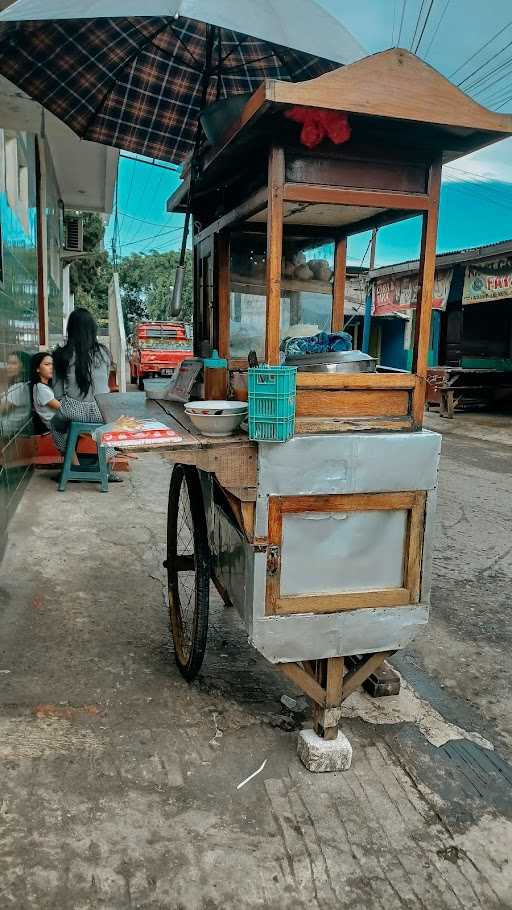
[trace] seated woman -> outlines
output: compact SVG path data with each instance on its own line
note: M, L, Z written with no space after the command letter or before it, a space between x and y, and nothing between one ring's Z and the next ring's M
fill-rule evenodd
M102 424L103 419L94 395L109 392L108 380L112 367L112 358L107 348L97 341L97 325L91 313L84 308L78 307L69 316L67 327L67 339L64 346L56 348L53 354L54 376L54 390L56 399L60 401L60 415L73 421ZM50 429L57 448L64 454L66 446L67 433L51 425ZM123 481L112 469L115 454L113 449L107 449L107 460L109 464L109 482L119 482Z
M30 396L28 384L30 356L25 351L13 351L8 355L6 367L7 388L0 397L0 434L3 439L7 440L22 429L30 419Z

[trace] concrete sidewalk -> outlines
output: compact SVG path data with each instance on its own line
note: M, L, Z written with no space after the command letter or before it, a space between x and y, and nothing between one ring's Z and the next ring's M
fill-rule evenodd
M75 485L60 495L48 473L36 474L12 524L0 587L0 767L0 908L78 910L138 908L153 910L221 910L323 908L512 908L512 768L486 745L477 715L459 710L456 695L445 705L406 685L399 698L376 702L358 693L346 702L344 729L355 748L352 769L342 774L311 776L296 759L296 730L304 718L285 714L279 699L287 689L282 678L249 647L238 619L214 597L207 657L201 676L189 687L175 670L164 605L163 569L169 465L154 454L139 457L128 480L102 496L93 485ZM239 791L235 787L266 760L265 770Z

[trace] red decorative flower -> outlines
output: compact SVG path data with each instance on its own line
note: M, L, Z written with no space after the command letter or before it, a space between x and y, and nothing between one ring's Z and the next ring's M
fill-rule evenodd
M303 145L310 149L316 148L327 136L335 145L347 142L351 135L351 128L348 122L348 115L344 112L308 107L295 106L284 113L286 117L302 125L300 140Z

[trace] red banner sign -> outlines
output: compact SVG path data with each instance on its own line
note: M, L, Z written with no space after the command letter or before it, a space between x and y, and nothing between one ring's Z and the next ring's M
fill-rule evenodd
M403 276L389 276L375 280L373 287L373 294L372 313L376 316L392 315L396 313L403 313L415 309L417 301L418 287L418 275ZM432 307L440 311L445 309L451 285L453 270L446 270L435 273L434 289Z

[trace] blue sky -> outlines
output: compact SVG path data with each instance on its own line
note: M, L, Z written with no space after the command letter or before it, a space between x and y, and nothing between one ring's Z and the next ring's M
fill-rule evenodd
M463 85L479 102L496 108L501 101L510 97L500 109L512 113L512 14L509 0L434 0L419 48L419 55L455 82L466 79ZM457 161L444 169L438 245L439 252L512 238L512 140L505 141ZM134 252L163 251L179 247L182 217L166 214L165 201L178 184L179 178L174 172L136 159L122 156L119 167L118 206L122 257ZM420 0L349 0L317 0L341 21L371 54L396 44L404 9L400 46L410 47L422 4ZM383 264L415 257L418 253L419 227L416 219L381 229L377 247L377 262ZM360 263L368 242L368 235L359 235L349 242L349 259ZM423 14L415 34L418 41L431 0L424 0ZM111 217L106 236L107 247L111 240L113 221ZM487 40L489 45L468 61ZM484 78L495 67L497 72ZM501 28L502 34L494 37Z

